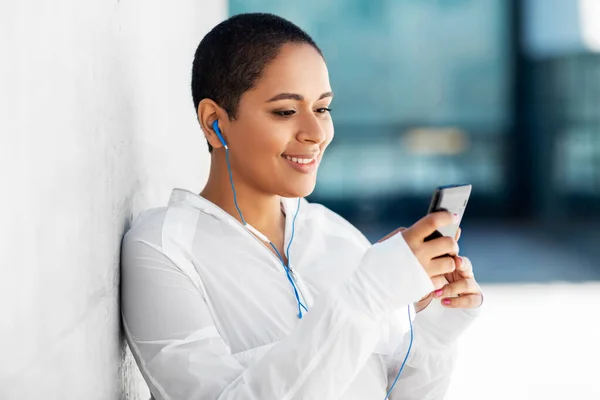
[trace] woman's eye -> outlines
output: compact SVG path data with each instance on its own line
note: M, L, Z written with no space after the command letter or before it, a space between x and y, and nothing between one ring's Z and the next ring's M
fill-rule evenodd
M295 112L295 110L285 110L281 111L275 111L274 113L280 116L285 117L293 115Z
M327 112L331 112L332 110L329 108L323 107L325 108L320 108L315 111L321 114L323 114Z

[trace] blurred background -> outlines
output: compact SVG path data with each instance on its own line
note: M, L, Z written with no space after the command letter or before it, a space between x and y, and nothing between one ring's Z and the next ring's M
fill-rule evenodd
M119 254L122 235L142 210L165 205L174 186L200 192L206 180L210 158L196 120L189 86L193 55L200 40L212 27L232 14L255 11L272 12L291 20L311 34L324 52L336 97L332 104L336 136L320 168L318 185L310 200L323 203L356 224L373 243L398 226L408 226L425 214L435 186L468 182L474 186L462 225L461 253L471 258L485 295L485 313L461 339L460 356L447 399L600 399L600 261L600 0L201 0L55 1L0 1L0 171L2 223L0 230L0 399L107 399L148 400L148 390L122 337L119 309Z
M325 204L357 225L373 243L398 226L409 226L426 213L434 187L454 183L472 183L473 191L462 224L461 253L472 259L478 280L486 293L486 312L462 340L463 354L448 399L539 399L600 398L600 390L595 382L600 373L596 359L600 358L600 73L600 0L306 0L302 2L283 2L268 0L229 0L229 14L264 10L286 17L304 28L324 51L335 96L332 106L336 135L320 167L317 188L309 199Z

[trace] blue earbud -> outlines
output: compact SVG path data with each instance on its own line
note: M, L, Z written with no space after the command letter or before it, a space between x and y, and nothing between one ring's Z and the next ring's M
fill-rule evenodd
M218 125L218 120L215 120L212 125L213 129L216 134L218 138L225 148L226 149L228 149L228 147L222 135Z

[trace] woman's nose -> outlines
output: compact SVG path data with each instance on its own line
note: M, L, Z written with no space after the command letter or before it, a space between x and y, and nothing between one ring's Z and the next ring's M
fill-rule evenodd
M315 115L311 114L302 119L302 123L298 132L298 140L302 142L311 142L319 144L326 140L327 136L327 132L324 126L323 121L319 120Z

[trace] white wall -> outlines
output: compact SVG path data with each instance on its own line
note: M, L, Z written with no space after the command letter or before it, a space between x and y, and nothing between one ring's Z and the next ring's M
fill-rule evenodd
M144 209L165 204L172 187L179 186L200 191L208 171L208 151L196 121L190 90L190 75L194 51L204 33L226 16L226 0L187 0L175 2L131 0L104 1L98 0L0 1L0 399L89 399L146 399L150 397L120 333L119 294L119 252L121 236L133 218Z

